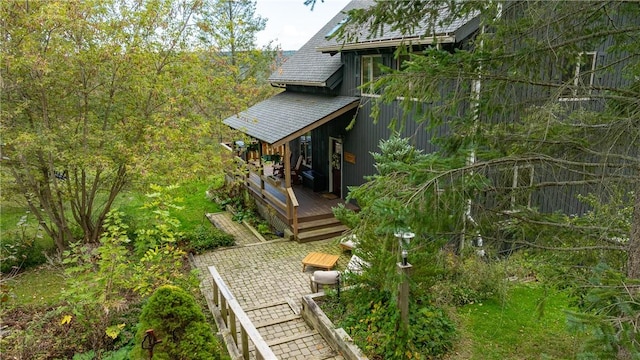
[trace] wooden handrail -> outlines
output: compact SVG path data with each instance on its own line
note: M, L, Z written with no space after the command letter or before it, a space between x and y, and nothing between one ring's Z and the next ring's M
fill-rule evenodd
M258 359L271 360L277 360L277 358L266 342L262 337L230 291L215 267L209 265L208 269L213 278L213 297L215 305L219 307L223 315L223 319L227 327L231 329L233 339L237 348L238 344L236 325L236 319L240 324L241 329L242 353L245 360L249 360L249 352L248 339L253 343L256 353Z
M292 207L291 211L292 223L292 227L294 235L297 238L299 230L298 221L298 213L299 203L295 194L293 190L293 188L289 187L285 190L287 190L287 195L290 199L289 203L290 203Z

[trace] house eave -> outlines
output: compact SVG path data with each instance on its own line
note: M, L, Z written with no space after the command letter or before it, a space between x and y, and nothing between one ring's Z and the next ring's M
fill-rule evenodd
M317 128L338 117L356 108L360 105L360 101L356 101L334 112L329 114L309 125L297 131L292 133L281 139L270 145L276 147L283 145L291 141L312 130Z
M317 87L326 87L327 85L326 81L324 82L315 82L303 81L288 80L284 81L271 81L270 84L275 87L285 87L288 85L304 86Z
M447 43L455 43L456 39L455 35L446 34L432 37L424 38L415 37L384 40L373 41L333 45L320 47L316 48L316 51L324 53L334 53L347 50L361 50L390 47L396 47L407 44L418 45L440 44Z

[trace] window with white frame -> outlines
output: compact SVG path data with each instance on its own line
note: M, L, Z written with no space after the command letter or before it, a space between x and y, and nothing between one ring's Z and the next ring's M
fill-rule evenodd
M311 132L309 132L304 135L300 137L300 153L303 157L302 164L310 168L312 167L312 149L311 136Z
M563 87L560 100L583 99L588 99L591 94L591 90L594 83L594 75L596 64L597 52L581 52L577 58L573 60L565 59L561 65L560 80Z
M382 75L382 71L380 67L382 63L382 55L365 55L361 57L361 95L375 95L372 82L378 79Z
M507 167L500 169L496 183L496 187L499 195L497 206L499 210L510 211L519 208L525 207L527 208L531 206L531 198L532 188L534 181L534 167L530 165L515 165L512 167Z

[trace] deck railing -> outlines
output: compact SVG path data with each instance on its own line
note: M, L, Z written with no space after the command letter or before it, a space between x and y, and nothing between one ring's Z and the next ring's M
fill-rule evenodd
M290 225L294 236L297 236L299 231L298 222L298 215L299 203L293 190L291 187L286 188L281 185L283 179L270 175L268 176L264 174L264 167L261 163L257 165L246 161L238 156L232 157L237 166L235 169L230 170L236 174L230 173L227 174L235 178L241 177L245 186L268 201L270 205L278 208L280 213L284 215ZM266 184L270 185L268 190ZM281 193L281 197L276 195ZM255 182L254 178L259 180Z
M230 291L215 267L209 265L208 269L213 278L212 286L213 292L213 302L219 309L226 326L229 330L237 348L242 347L242 355L244 360L249 360L249 340L254 346L256 358L259 360L277 360L277 358L266 342L262 337L241 307ZM240 324L240 345L238 342L237 322Z

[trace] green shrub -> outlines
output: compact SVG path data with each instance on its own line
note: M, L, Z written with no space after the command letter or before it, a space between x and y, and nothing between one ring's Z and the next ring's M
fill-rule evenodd
M28 214L21 216L14 228L9 230L5 229L2 232L2 238L0 242L0 273L8 273L17 268L23 270L30 267L40 265L46 262L45 250L43 243L42 230L35 219L30 219Z
M397 359L416 358L432 358L441 356L451 349L456 335L455 326L443 311L419 299L410 299L409 320L408 330L404 331L400 325L400 315L393 294L386 292L375 291L369 288L359 287L342 293L343 300L337 306L335 298L328 300L334 304L323 304L323 310L327 307L331 308L328 314L338 326L344 328L358 346L371 358Z
M235 240L233 236L219 229L209 225L200 225L192 230L184 234L184 237L182 241L182 245L185 250L186 251L198 254L224 246L231 246L235 244Z
M446 304L457 306L478 302L486 299L493 298L499 301L504 301L507 292L508 284L506 278L506 270L501 262L488 262L483 258L474 255L470 255L461 257L451 253L445 253L442 258L445 270L442 281L438 282L431 287L431 293L434 297L437 303Z
M133 350L130 355L132 359L144 359L148 358L147 351L142 349L142 343L147 329L153 329L157 339L163 341L154 347L154 359L182 359L199 360L220 359L219 344L214 336L210 327L206 321L203 313L193 297L181 288L169 285L158 288L150 298L144 307L140 317L139 326Z
M0 272L4 274L11 272L14 268L18 268L22 270L42 264L46 262L45 250L37 241L24 239L12 232L5 232L0 243Z

